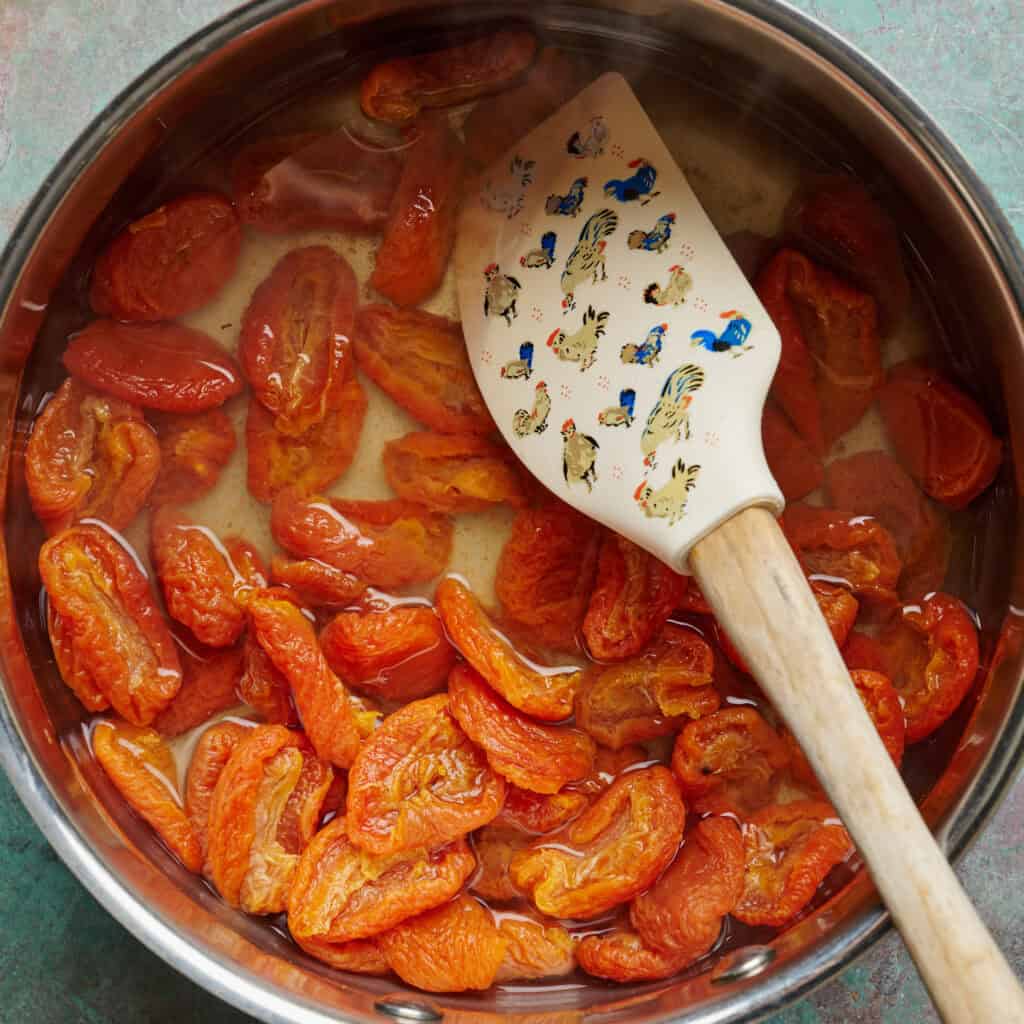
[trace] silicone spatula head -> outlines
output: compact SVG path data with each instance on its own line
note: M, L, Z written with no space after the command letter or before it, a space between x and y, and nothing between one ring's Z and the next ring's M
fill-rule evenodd
M470 359L482 394L507 441L526 466L556 495L677 567L684 568L691 546L741 509L758 505L780 512L784 502L765 462L761 437L762 407L780 355L780 336L625 79L612 72L601 77L487 169L462 211L455 250L458 298Z

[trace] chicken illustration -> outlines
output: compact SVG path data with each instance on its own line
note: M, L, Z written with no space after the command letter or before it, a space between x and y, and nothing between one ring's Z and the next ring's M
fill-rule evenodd
M634 419L634 413L636 393L634 389L623 389L619 395L619 404L606 408L598 413L598 423L605 426L630 426Z
M610 209L603 209L590 216L583 226L577 243L568 258L560 280L564 298L562 304L564 313L575 308L575 292L579 286L589 280L594 283L606 279L605 260L606 240L618 227L618 215Z
M679 265L673 265L669 270L669 280L663 288L656 281L648 285L643 292L645 302L661 307L666 306L676 307L685 304L686 296L692 286L692 277Z
M746 344L752 326L749 320L734 310L722 314L722 318L729 318L729 322L719 336L712 330L699 330L691 333L691 340L694 347L702 348L713 353L730 352L735 359L752 346Z
M581 328L568 336L564 330L557 329L547 338L547 345L560 360L571 362L579 362L581 373L594 364L599 340L605 333L609 312L597 313L591 304L583 314Z
M605 196L614 198L621 202L641 201L641 205L645 205L661 192L653 191L657 176L657 170L645 158L639 158L632 161L627 166L636 172L627 179L612 179L605 183L603 190Z
M484 316L503 317L509 326L517 315L516 304L521 285L519 281L512 277L501 273L498 264L492 263L485 268L484 273L486 284L484 299Z
M494 211L505 214L510 220L521 211L525 196L525 190L533 181L533 172L536 161L526 160L517 155L512 158L509 165L509 178L499 183L488 181L481 194L483 204Z
M672 212L659 217L651 231L633 230L627 237L627 244L630 249L662 253L667 246L671 237L672 227L676 220L676 214Z
M567 143L567 151L570 155L580 159L588 157L595 158L600 157L604 152L604 148L608 138L608 128L604 117L598 116L592 119L588 125L586 137L579 131L573 133Z
M532 366L534 347L532 342L526 341L519 346L519 358L510 361L501 367L500 376L505 379L529 379L532 373Z
M584 192L589 180L585 177L580 177L573 182L565 196L555 194L549 195L545 203L545 212L550 215L565 215L573 217L577 216L582 207L584 199Z
M569 485L581 482L586 484L589 492L593 490L593 483L597 480L596 463L599 444L594 438L578 432L573 419L570 418L563 423L561 430L563 441L563 475Z
M624 344L620 351L620 359L623 364L649 365L653 366L659 361L664 337L668 329L668 324L662 323L651 328L642 343L638 345L631 343Z
M689 493L695 486L701 467L697 465L686 466L680 457L673 466L669 480L657 490L645 481L638 486L633 497L649 518L666 518L671 526L684 515L688 501Z
M652 468L656 465L656 448L667 440L679 441L684 435L688 441L691 436L689 410L693 394L703 386L705 379L704 370L695 364L687 363L675 369L666 380L659 397L649 415L640 439L641 449L644 455L644 464Z
M535 387L535 395L532 410L520 409L516 410L513 417L513 431L517 437L526 437L532 434L542 434L546 429L551 406L550 398L545 381L539 381Z
M542 235L539 248L533 249L520 258L520 265L526 268L550 268L555 261L556 233L550 230Z

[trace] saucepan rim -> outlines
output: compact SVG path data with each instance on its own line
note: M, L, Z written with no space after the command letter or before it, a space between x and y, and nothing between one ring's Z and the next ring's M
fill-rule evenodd
M326 1024L343 1018L232 964L212 949L202 949L151 908L140 902L86 839L57 798L23 738L5 694L0 703L0 762L29 813L65 864L103 906L142 943L176 969L237 1008L272 1024ZM812 50L885 108L923 150L972 215L1019 310L1024 310L1024 253L1002 211L953 142L901 87L872 61L822 24L780 0L714 0L755 18ZM158 60L115 97L78 136L29 202L0 258L0 315L10 302L23 267L70 186L133 115L164 88L233 39L296 9L295 0L255 0L207 25ZM878 905L862 911L860 918L820 941L811 953L778 966L755 986L714 1002L699 1019L701 1024L754 1019L774 1011L820 984L867 950L890 927L887 913ZM1024 709L1018 700L990 754L951 817L945 834L947 853L955 860L961 855L999 803L1014 776ZM309 7L325 6L329 0L310 0Z

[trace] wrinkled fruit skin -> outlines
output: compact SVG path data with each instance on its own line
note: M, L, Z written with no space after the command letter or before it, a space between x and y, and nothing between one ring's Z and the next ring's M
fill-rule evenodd
M271 564L271 580L276 585L291 588L303 603L312 607L329 608L343 608L356 603L367 589L366 584L355 575L333 567L315 559L292 559L275 555Z
M161 449L154 434L143 419L140 410L128 403L90 391L72 378L66 380L36 420L25 452L25 476L33 511L49 534L55 533L82 518L97 518L119 531L128 526L146 501L161 469Z
M436 846L466 834L494 819L505 799L505 781L491 770L483 753L466 736L448 710L449 697L443 694L410 703L391 714L362 746L349 773L347 811L349 839L359 847L381 857L422 846Z
M220 406L243 389L242 375L233 358L207 334L176 323L131 324L108 320L95 320L70 339L63 357L63 363L72 375L97 390L148 409L172 413L196 413Z
M90 687L130 723L141 726L149 725L177 694L183 679L176 648L147 581L133 557L102 527L86 524L68 528L45 543L39 553L39 570L53 614L61 625L53 647L65 653L57 659L60 666L73 665L75 674L89 680Z
M496 926L491 912L469 895L463 894L451 902L406 921L380 936L379 942L389 965L402 980L425 991L450 992L487 989L491 986L504 959L509 943Z
M851 840L829 804L812 801L796 801L785 805L769 805L756 812L744 826L745 868L743 893L732 914L744 924L782 927L808 904L829 871L852 852Z
M507 941L504 957L495 976L495 982L565 976L572 971L575 965L575 944L573 938L565 928L553 922L531 918L510 916L502 918L498 924L498 930L502 938Z
M320 648L313 625L285 591L273 589L257 593L247 605L254 637L275 668L287 681L308 736L319 757L341 768L348 768L353 762L360 745L360 733L350 696L342 681L332 672Z
M477 386L467 354L460 323L416 309L397 309L388 305L372 304L361 307L357 314L354 351L359 367L396 402L431 430L446 434L461 433L490 435L495 427Z
M448 681L450 711L467 735L485 752L490 766L507 780L522 788L545 794L556 794L565 784L585 778L592 770L596 746L589 736L577 729L540 724L515 709L490 688L476 672L461 663L453 669Z
M332 769L314 755L303 735L274 724L257 726L234 748L215 785L208 817L208 860L212 881L225 901L252 914L276 914L286 909L291 882L302 853L314 835L324 800L332 780Z
M822 484L825 473L821 460L790 424L783 413L771 403L766 403L762 414L762 440L769 469L781 489L786 500L791 502L802 499Z
M149 321L170 320L202 307L215 297L236 271L241 242L241 228L231 203L215 193L199 193L174 199L129 225L102 251L93 272L89 299L96 314L124 321Z
M673 859L684 831L685 809L675 780L667 769L657 766L634 771L620 777L578 818L560 832L537 839L532 847L512 857L510 878L517 887L529 893L538 910L557 918L592 918L648 889Z
M192 653L182 649L179 656L183 672L182 686L170 704L154 719L153 726L161 735L171 737L180 735L202 724L214 715L239 703L238 684L242 674L244 655L242 647L238 646L220 650L206 649Z
M358 285L352 269L344 259L326 246L312 246L288 252L256 289L243 316L239 342L239 355L243 370L256 398L274 417L274 427L281 433L294 438L323 421L329 410L338 410L344 399L342 389L350 370L350 339L353 331Z
M160 453L160 471L148 498L154 508L164 504L179 504L196 500L213 489L237 447L232 423L221 409L213 409L206 412L191 416L151 413L150 420L156 432Z
M369 695L397 701L417 700L443 689L456 659L456 652L448 641L439 618L431 607L410 604L381 611L342 611L329 622L320 635L321 646L330 666L348 685Z
M577 957L580 967L589 974L604 979L623 983L658 980L672 976L682 970L689 961L684 954L664 953L646 945L641 937L635 933L621 930L614 930L610 932L584 937L577 950Z
M191 872L201 871L203 857L200 842L189 818L186 814L177 788L175 760L161 737L152 729L136 726L123 722L106 720L97 723L92 734L93 752L108 776L133 809L151 826L166 845Z
M509 643L499 633L470 590L454 577L448 577L438 585L435 602L449 636L472 667L512 706L527 714L545 721L559 721L568 717L572 711L574 695L580 684L582 672L575 670L553 673L542 673L519 658Z
M532 33L517 29L500 31L458 46L408 57L391 59L376 65L363 81L361 88L361 107L369 118L401 123L416 117L424 107L445 107L462 103L501 89L529 66L535 54L537 43Z
M312 940L337 944L377 936L406 919L454 898L475 868L475 860L466 842L461 839L430 850L419 848L388 857L379 857L353 846L348 837L345 817L337 817L321 829L306 848L293 879L288 908L288 929L300 944Z

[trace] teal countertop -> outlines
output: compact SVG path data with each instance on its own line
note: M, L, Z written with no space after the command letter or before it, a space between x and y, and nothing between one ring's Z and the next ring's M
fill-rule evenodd
M191 1024L233 1024L247 1019L172 971L125 932L68 873L30 820L4 778L0 781L0 1020L28 1024ZM85 124L125 85L169 48L237 4L207 0L0 0L0 246L46 173ZM795 0L797 6L851 40L915 95L961 148L993 192L1019 233L1024 235L1024 2L1020 0ZM770 1019L772 1024L924 1024L937 1020L899 938L891 933L854 967L789 1010ZM957 872L1019 974L1024 968L1024 782L1019 781Z

